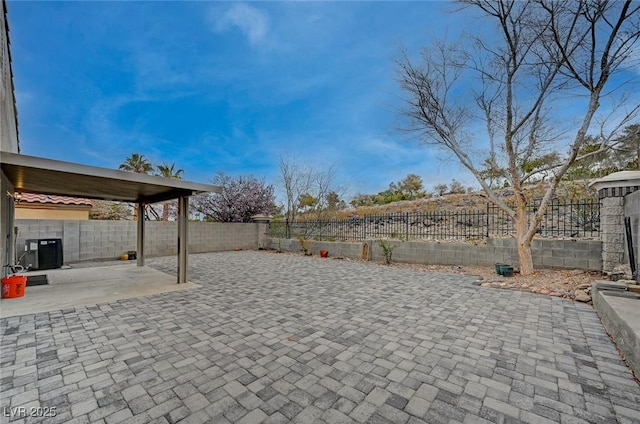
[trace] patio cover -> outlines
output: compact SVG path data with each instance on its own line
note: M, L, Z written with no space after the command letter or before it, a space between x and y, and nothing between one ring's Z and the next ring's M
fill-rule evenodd
M137 266L144 266L144 205L179 198L178 233L178 283L187 282L187 271L188 197L197 194L211 192L221 192L221 188L216 186L123 171L84 165L6 152L0 152L1 169L13 185L16 192L22 191L43 194L58 195L138 203Z

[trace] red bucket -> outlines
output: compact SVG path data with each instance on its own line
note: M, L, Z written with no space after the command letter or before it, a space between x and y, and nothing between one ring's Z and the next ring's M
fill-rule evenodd
M27 280L26 276L11 275L13 276L8 276L1 279L2 287L2 298L17 298L24 296Z

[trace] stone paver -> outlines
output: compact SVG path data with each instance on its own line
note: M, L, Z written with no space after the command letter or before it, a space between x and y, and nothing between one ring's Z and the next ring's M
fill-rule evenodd
M577 423L640 422L640 391L590 306L556 298L515 291L480 288L471 284L474 278L344 261L246 251L190 255L190 276L201 288L0 320L1 345L0 372L0 422L92 422L115 423L177 422L252 423L532 423L555 422ZM175 274L176 258L148 259L150 266ZM24 415L51 414L55 407L55 417L28 418Z

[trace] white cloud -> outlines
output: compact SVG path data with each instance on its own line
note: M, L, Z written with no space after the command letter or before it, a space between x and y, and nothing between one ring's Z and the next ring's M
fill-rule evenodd
M269 24L269 19L266 13L246 4L240 3L234 5L221 16L213 16L217 31L222 32L235 28L239 29L248 39L252 45L257 45L262 43L265 39L267 35ZM216 8L215 12L219 11Z

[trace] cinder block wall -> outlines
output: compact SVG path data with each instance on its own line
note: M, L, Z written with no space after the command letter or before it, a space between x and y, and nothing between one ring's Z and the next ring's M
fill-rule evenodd
M19 230L17 247L18 257L24 250L25 239L62 238L64 262L69 263L80 261L115 259L125 252L136 249L136 223L129 221L103 221L33 220L15 220ZM443 265L492 266L498 261L518 266L516 245L514 239L489 239L486 244L451 243L447 242L390 241L398 246L393 253L393 260L400 262ZM190 222L189 251L195 253L264 247L258 244L267 227L257 223L222 223ZM586 241L566 240L533 240L534 266L543 268L602 270L602 242L595 240ZM177 222L146 222L145 252L148 257L177 254ZM316 256L321 249L328 250L331 256L339 256L356 259L361 257L362 243L330 242L309 241L309 247ZM300 241L291 239L270 239L270 247L287 251L300 251ZM373 260L382 261L384 257L382 250L376 241L369 240L370 253ZM635 201L640 202L640 195Z
M486 244L482 243L476 244L447 242L397 241L389 241L390 244L399 246L393 250L392 261L433 265L488 266L493 266L497 262L519 266L515 239L489 239ZM539 268L578 269L600 271L602 267L602 242L597 240L534 240L532 244L534 266ZM362 243L308 241L309 248L313 254L319 254L319 250L328 250L331 257L341 256L352 259L361 259ZM301 251L299 240L273 238L271 244L272 248L287 251ZM376 241L369 240L371 259L378 261L384 261L383 251Z
M240 249L253 249L258 248L258 224L254 223L219 223L197 222L192 222L188 224L190 228L189 239L190 252L195 253L199 253ZM177 254L177 246L174 242L175 249L171 254ZM175 228L177 232L177 224Z
M116 259L122 254L136 249L137 222L127 221L108 221L90 220L84 221L62 220L15 220L18 228L17 247L19 257L24 251L25 240L30 239L61 238L63 245L64 263L94 260ZM223 223L189 222L189 252L194 253L240 249L252 249L258 247L258 223ZM176 222L162 222L150 221L145 224L145 253L147 257L171 255L177 254L177 238L178 230Z
M637 191L624 197L624 211L625 217L631 217L631 224L634 247L634 251L636 262L636 269L640 270L640 191ZM625 244L625 253L628 255L626 248L626 241ZM628 264L628 256L626 258Z
M613 270L621 264L625 263L624 217L624 198L620 196L606 197L601 199L601 223L600 221L601 236L603 243L603 270L608 272Z

